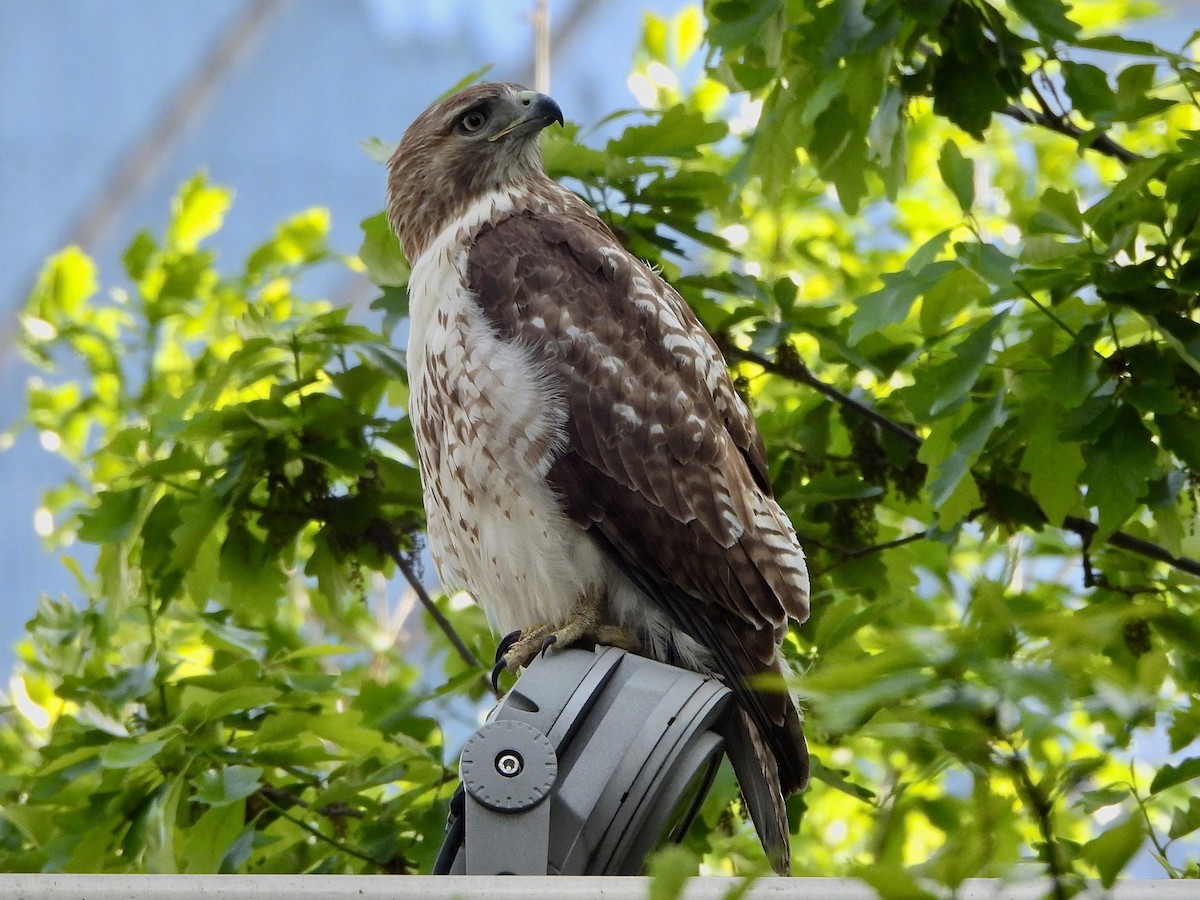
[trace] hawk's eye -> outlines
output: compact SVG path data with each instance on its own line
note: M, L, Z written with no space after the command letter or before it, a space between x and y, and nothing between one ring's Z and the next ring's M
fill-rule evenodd
M485 111L481 109L472 109L464 114L459 121L461 128L468 133L473 133L478 131L483 128L487 121L487 115Z

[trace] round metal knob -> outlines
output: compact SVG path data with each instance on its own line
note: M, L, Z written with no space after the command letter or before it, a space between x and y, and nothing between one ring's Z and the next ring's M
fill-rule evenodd
M533 807L547 797L557 778L558 766L554 748L543 733L529 724L515 720L500 720L484 725L466 742L460 760L460 773L464 786L474 799L486 807L498 812L515 812Z

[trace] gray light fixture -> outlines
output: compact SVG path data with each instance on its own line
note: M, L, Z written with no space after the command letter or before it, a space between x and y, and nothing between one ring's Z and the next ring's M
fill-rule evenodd
M448 830L434 874L556 874L639 875L647 854L662 842L682 839L700 807L719 766L725 743L720 730L732 694L712 678L603 646L594 652L580 649L552 650L534 661L464 747L460 762L461 787L452 804Z

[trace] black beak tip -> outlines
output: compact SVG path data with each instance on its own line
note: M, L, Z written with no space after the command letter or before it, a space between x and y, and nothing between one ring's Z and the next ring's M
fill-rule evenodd
M556 123L562 127L565 122L564 117L560 106L554 99L544 94L539 94L537 99L535 111L538 116L546 121L546 124Z

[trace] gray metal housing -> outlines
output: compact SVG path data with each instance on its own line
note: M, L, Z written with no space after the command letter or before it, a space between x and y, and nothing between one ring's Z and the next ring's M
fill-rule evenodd
M647 853L666 839L682 839L708 789L722 757L725 742L718 732L732 694L714 679L604 646L595 651L576 649L552 650L534 661L465 747L459 766L463 784L435 872L442 874L556 874L633 875L641 871Z

